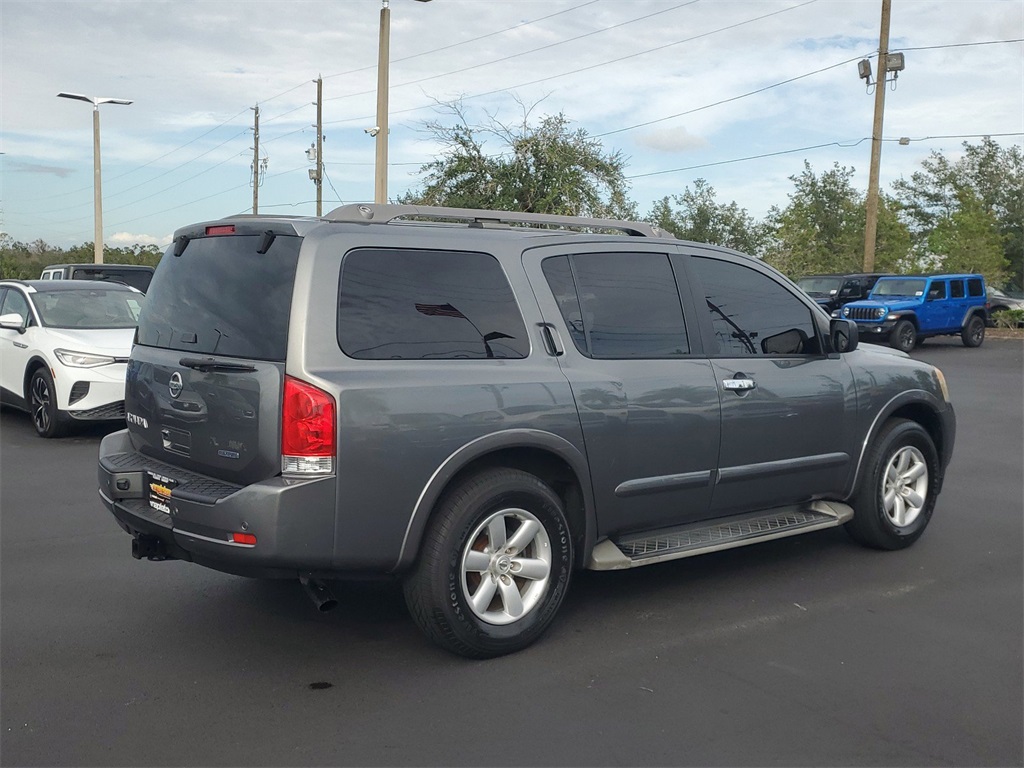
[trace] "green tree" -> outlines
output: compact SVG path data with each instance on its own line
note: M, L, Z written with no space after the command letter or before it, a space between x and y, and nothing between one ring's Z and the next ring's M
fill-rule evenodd
M864 236L866 216L865 196L851 185L854 170L835 163L831 169L818 175L805 160L803 173L789 178L795 184L795 191L789 195L789 204L783 209L771 208L767 220L770 242L763 256L766 260L794 279L807 274L837 272L857 272L863 269ZM909 231L897 218L895 201L882 195L879 202L878 229L876 240L876 270L881 271L903 271L908 268L907 257L910 245Z
M29 244L13 240L9 234L0 232L0 278L27 279L37 279L46 266L63 263L93 263L94 251L92 241L64 249L49 245L45 241L38 239ZM104 246L104 262L114 264L141 264L155 267L163 253L156 245L134 245L129 247L116 248L108 246Z
M741 209L734 201L727 204L717 202L715 190L705 179L697 178L692 191L688 186L682 194L664 198L656 202L646 218L650 222L682 239L724 246L755 255L761 255L767 243L765 228L754 220L745 209Z
M976 272L983 274L988 282L1000 286L1007 276L1008 270L997 218L993 211L970 189L961 189L957 196L957 204L949 213L937 219L928 236L927 249L938 270L951 273Z
M893 188L903 207L903 214L913 233L915 250L922 259L933 259L944 255L930 250L935 243L949 243L948 230L954 219L970 224L970 230L980 237L975 247L984 252L990 241L990 232L976 221L978 215L977 206L991 214L1006 264L991 265L986 277L996 283L1008 271L1010 280L1018 289L1024 287L1024 152L1017 143L1003 148L989 137L977 144L963 143L964 154L954 162L935 150L922 164L922 170L894 183ZM933 241L933 232L942 224L947 232ZM965 204L969 209L961 216L956 215ZM965 243L960 247L969 249L971 244Z
M571 130L568 118L561 114L543 117L535 124L530 123L530 109L524 108L521 122L508 126L492 117L485 125L470 125L460 103L444 105L456 120L452 126L431 120L425 128L443 147L441 155L420 168L426 179L421 189L412 191L398 199L402 203L505 210L592 217L636 218L636 205L627 197L628 184L624 176L626 161L620 152L606 152L598 140L590 137L584 129ZM501 148L497 153L485 152L487 139L495 139Z

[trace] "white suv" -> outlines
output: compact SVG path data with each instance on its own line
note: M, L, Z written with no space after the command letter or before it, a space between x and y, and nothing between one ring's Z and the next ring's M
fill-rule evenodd
M31 281L3 280L0 284L0 401L30 412L37 433L43 437L55 437L65 432L73 420L115 420L124 418L124 395L126 367L144 294L128 286L106 282L74 280Z

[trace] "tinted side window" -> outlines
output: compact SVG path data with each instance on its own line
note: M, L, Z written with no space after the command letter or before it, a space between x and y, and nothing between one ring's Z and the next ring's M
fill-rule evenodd
M668 255L645 253L593 253L546 259L543 268L574 342L582 353L594 358L612 359L633 358L666 358L689 354L689 346L682 309Z
M946 281L933 281L928 291L927 300L945 299L947 296L946 285Z
M704 288L706 304L719 354L724 356L820 354L820 347L817 332L810 309L779 283L758 271L735 263L695 256L691 262Z
M968 295L972 297L980 297L985 295L985 293L982 280L978 278L969 278L967 281L968 291Z
M963 298L965 295L964 281L960 280L951 280L950 283L951 298Z
M373 249L355 249L346 255L342 268L337 331L340 348L351 357L362 359L448 359L525 358L529 351L529 338L515 297L500 264L488 253Z

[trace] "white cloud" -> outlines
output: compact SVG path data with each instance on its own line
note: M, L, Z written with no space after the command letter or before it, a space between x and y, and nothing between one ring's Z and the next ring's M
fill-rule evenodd
M169 244L172 240L172 235L167 235L160 237L144 234L134 234L127 232L116 232L105 238L106 244L115 247L129 247L135 245L155 245L163 247Z
M260 149L271 162L259 194L261 211L311 214L315 208L305 152L314 139L316 76L324 76L324 155L333 188L324 186L324 200L358 201L373 197L374 144L362 131L375 121L378 0L255 2L248 0L102 0L3 0L0 59L3 71L3 229L21 241L80 242L92 240L92 130L87 106L55 98L58 90L133 99L132 106L101 107L104 209L108 232L169 232L184 224L250 210L254 106L260 105ZM562 112L578 127L629 158L628 175L697 166L694 170L636 178L631 191L640 209L704 176L724 201L735 200L758 216L771 205L783 205L805 158L819 171L835 162L858 169L855 182L866 185L869 145L844 146L870 135L873 101L857 78L855 64L831 65L871 54L878 42L878 2L827 0L804 5L787 0L732 0L728 2L585 0L442 0L427 4L391 1L390 188L393 196L416 184L414 173L438 148L417 130L426 119L441 118L435 102L465 95L471 118L485 124L487 113L515 123L522 103L540 103L534 116ZM907 68L886 101L885 135L915 138L1024 131L1024 58L1019 44L931 48L1018 37L1024 26L1024 4L1017 0L903 0L892 5L892 49L906 51ZM883 154L882 183L913 171L916 158L932 149L956 152L963 138L915 142L915 154L887 143ZM734 160L819 145L822 149L739 163Z
M636 137L636 143L640 146L646 147L661 152L673 153L686 152L707 147L709 143L705 138L691 134L684 128L680 127L675 129L663 129L645 132Z

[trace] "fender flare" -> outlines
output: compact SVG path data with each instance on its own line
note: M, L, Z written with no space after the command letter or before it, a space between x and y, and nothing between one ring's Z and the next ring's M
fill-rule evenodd
M440 464L425 484L410 515L394 571L410 567L415 560L423 534L436 502L455 476L473 462L489 454L502 450L516 448L537 449L551 453L565 461L575 475L581 490L584 512L585 529L582 537L583 547L576 562L585 562L586 555L593 546L597 528L594 498L587 459L580 449L564 438L546 431L520 428L491 433L477 438L457 449Z
M907 405L925 406L939 419L944 430L948 424L941 418L942 413L950 407L926 390L915 389L902 392L892 398L876 414L862 443L854 473L843 500L848 500L855 494L862 475L863 467L868 451L874 443L883 426L896 411ZM944 472L950 457L949 441L955 438L955 434L943 433L943 446L936 446L940 459L940 464Z

